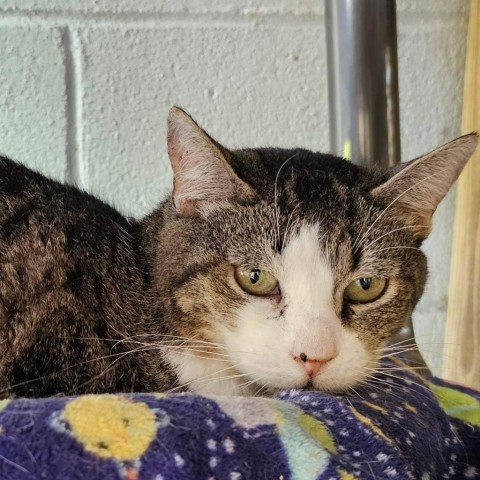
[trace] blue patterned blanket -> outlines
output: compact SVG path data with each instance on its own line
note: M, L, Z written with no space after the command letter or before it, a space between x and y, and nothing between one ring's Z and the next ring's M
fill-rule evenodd
M55 479L108 480L177 480L314 479L469 479L480 478L480 394L470 390L433 379L426 381L413 374L396 372L397 378L379 375L372 386L349 396L336 396L311 391L288 391L273 399L207 396L184 394L170 395L152 394L96 395L30 400L0 400L0 480Z

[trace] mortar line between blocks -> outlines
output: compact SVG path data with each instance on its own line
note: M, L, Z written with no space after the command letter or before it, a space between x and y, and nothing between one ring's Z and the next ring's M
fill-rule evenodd
M65 28L70 27L83 28L87 25L93 25L108 28L116 28L120 26L134 28L150 28L181 27L195 28L216 27L270 27L274 26L293 27L302 27L324 25L324 10L298 13L288 12L237 11L225 12L193 12L189 11L179 12L144 11L146 12L130 11L118 12L100 11L86 12L70 10L59 11L42 9L14 10L0 8L0 26L33 25ZM442 24L446 25L465 19L465 15L461 13L437 12L427 14L422 12L399 11L397 15L400 22L404 21L415 24L420 23L428 25Z
M76 32L71 30L68 26L63 28L62 40L64 52L66 103L67 131L66 134L66 154L67 158L66 175L67 182L81 187L85 187L85 182L82 165L83 155L82 115L81 72L81 49L80 40Z
M121 26L140 28L186 27L191 28L218 27L286 26L299 27L297 26L315 25L319 22L323 24L323 14L315 12L298 14L288 12L282 13L266 13L254 12L248 13L200 12L196 13L190 12L159 12L155 11L139 12L132 11L128 12L113 12L105 11L93 12L71 11L51 11L39 9L19 10L4 10L0 8L0 25L43 25L53 27L82 27L92 24L106 28L117 28Z

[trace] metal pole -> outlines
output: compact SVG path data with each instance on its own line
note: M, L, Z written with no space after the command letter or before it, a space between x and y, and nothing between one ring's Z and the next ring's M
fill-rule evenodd
M396 21L396 0L325 0L328 70L331 151L364 166L388 167L400 163L400 143ZM411 339L410 343L415 342L412 319L397 334L392 342L398 342ZM423 366L428 371L420 352L411 351L406 359L415 366Z
M390 166L400 162L400 150L396 29L396 0L325 0L326 18L331 150L362 165Z

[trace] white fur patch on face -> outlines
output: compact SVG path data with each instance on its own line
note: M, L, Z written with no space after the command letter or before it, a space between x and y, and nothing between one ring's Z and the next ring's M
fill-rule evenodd
M185 385L191 391L201 394L232 395L252 395L254 392L251 387L252 383L247 375L239 373L229 361L204 358L199 358L194 352L190 353L186 350L185 354L169 352L165 354L166 359L175 370L177 374L179 385Z
M276 255L272 261L271 272L278 279L282 294L282 300L279 304L266 298L252 297L250 302L239 311L236 328L223 330L223 340L228 346L228 351L237 370L246 373L259 384L276 389L305 387L310 381L315 388L326 390L340 390L356 383L366 375L366 367L370 365L371 359L363 344L352 331L345 329L333 308L333 273L321 250L318 225L308 225L301 228L297 236L291 239L281 254ZM313 360L328 361L312 379L309 375L302 361L298 361L302 354Z

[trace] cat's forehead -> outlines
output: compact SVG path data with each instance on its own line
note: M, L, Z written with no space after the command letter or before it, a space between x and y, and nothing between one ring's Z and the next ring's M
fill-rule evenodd
M259 148L234 151L230 160L235 172L244 180L262 194L272 191L272 187L287 186L296 190L298 195L307 194L321 195L322 192L343 189L355 191L361 189L369 189L380 181L375 171L367 170L339 157L332 155L314 152L302 149Z
M213 217L211 224L220 232L225 232L226 237L224 241L235 244L241 243L249 246L261 244L270 245L274 250L281 252L291 239L298 235L302 229L308 229L314 226L317 233L316 241L319 245L349 241L350 237L357 235L368 209L368 205L362 206L361 200L345 191L341 192L341 187L331 189L321 188L316 191L312 191L319 186L315 185L310 189L304 189L305 185L301 188L300 193L296 191L297 183L286 183L279 185L276 193L272 195L267 195L248 205L235 205Z
M311 256L315 253L316 257L321 256L323 263L334 263L338 268L340 256L342 263L350 263L350 248L351 242L348 232L344 231L340 221L331 229L318 212L308 213L302 209L299 203L296 208L283 209L262 201L248 207L242 207L236 211L230 211L229 221L218 222L216 227L223 238L219 242L225 248L227 256L231 263L247 267L252 265L269 269L278 259L291 265L296 263L300 264L299 259Z
M337 230L342 227L342 222L346 221L354 229L360 216L364 216L371 203L368 199L368 192L380 181L376 172L365 169L339 157L298 149L266 149L237 150L231 160L234 170L248 185L252 186L260 200L266 203L263 214L270 215L269 207L279 208L280 216L287 220L302 218L311 223L318 220L328 224L328 228Z

